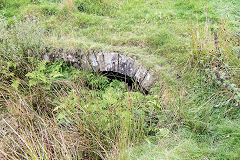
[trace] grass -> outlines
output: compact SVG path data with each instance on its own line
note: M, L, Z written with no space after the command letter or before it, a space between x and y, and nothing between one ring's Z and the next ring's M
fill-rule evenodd
M146 1L142 0L122 1L115 0L107 1L92 0L58 1L52 0L32 1L28 0L14 1L1 0L0 5L0 13L3 15L0 20L0 62L1 66L0 75L0 107L1 112L0 145L0 158L11 159L118 159L240 159L239 143L239 114L239 34L238 9L240 5L238 1L220 0L198 1L192 0L162 1L152 0ZM129 56L134 56L146 66L154 70L159 79L150 95L126 91L119 81L109 82L107 78L90 73L79 72L62 63L49 64L45 62L40 62L35 59L45 52L46 46L75 50L80 48L88 51L92 49L123 52Z

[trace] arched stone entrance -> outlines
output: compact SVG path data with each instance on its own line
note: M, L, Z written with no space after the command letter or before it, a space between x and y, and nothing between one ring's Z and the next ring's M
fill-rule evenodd
M56 60L58 61L63 60L70 63L72 65L77 68L96 72L100 71L103 72L114 72L122 74L130 77L137 81L138 83L144 90L149 91L153 85L156 79L152 72L148 69L145 68L139 63L134 59L123 54L114 52L96 52L98 51L86 52L80 51L74 52L59 50L54 50L50 52L43 55L43 59L46 60L52 61Z

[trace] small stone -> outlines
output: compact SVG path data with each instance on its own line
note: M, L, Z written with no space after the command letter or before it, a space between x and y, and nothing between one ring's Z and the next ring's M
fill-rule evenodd
M220 108L220 105L215 105L214 108L216 109Z
M69 54L68 53L67 58L68 61L73 63L77 61L76 59L73 55Z
M81 67L78 63L74 63L73 66L78 69L82 68Z

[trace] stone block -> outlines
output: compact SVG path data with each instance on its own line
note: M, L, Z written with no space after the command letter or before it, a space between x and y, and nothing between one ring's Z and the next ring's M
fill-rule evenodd
M113 53L103 53L104 63L104 67L105 65L104 69L105 71L109 71L118 72L118 53L111 52Z
M91 53L89 53L88 58L89 58L89 62L92 67L92 68L95 72L99 71L100 67L96 57L95 54Z
M118 68L118 72L124 75L127 75L127 68L128 62L127 64L128 60L128 57L125 56L121 54L119 54L119 63L118 61L119 65Z
M148 72L145 77L141 84L141 86L145 89L149 91L153 85L156 80L156 77L152 76L154 75L152 74L149 72Z
M105 67L104 62L103 53L101 52L97 52L99 53L95 53L96 58L99 65L99 70L101 71L105 71Z
M135 60L132 58L128 57L126 69L126 74L130 77L134 77L139 67L139 66L136 61L137 60Z
M50 61L50 54L44 54L43 56L43 60Z
M140 65L134 77L136 81L140 83L141 85L141 83L145 77L148 71L146 70L148 69L146 69L141 66Z
M76 69L80 69L82 67L78 64L80 63L73 63L73 67L78 68Z
M81 67L82 69L91 71L92 69L88 61L88 56L87 58L86 54L83 54L81 57Z
M66 56L68 62L75 63L78 61L76 57L76 55L72 54L67 54L67 58Z

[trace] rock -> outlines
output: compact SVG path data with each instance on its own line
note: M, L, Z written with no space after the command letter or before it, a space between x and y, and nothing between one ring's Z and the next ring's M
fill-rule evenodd
M50 55L48 54L44 54L43 56L43 60L50 61Z
M119 54L119 61L118 72L124 75L127 75L127 69L128 61L128 57L125 56L121 54Z
M136 60L135 60L132 58L128 57L127 62L126 70L126 74L130 77L134 77L139 67L137 64Z
M92 68L89 63L88 60L87 56L84 54L81 56L81 68L85 70L90 70L91 72Z
M134 77L138 83L139 81L140 85L141 83L145 77L145 75L146 75L148 71L144 68L141 66L140 65Z
M78 64L80 63L74 63L73 66L74 67L78 69L80 69L82 67Z
M89 55L89 62L95 72L99 71L100 67L96 57L95 54L91 53Z
M109 71L118 72L118 53L113 53L115 52L109 53L105 53L107 52L103 53L104 63L104 71Z
M104 62L103 53L101 52L97 52L99 53L95 53L96 58L99 65L100 72L101 71L105 71L105 66Z
M149 72L148 72L145 77L141 84L142 87L147 90L150 90L156 80L156 78Z

